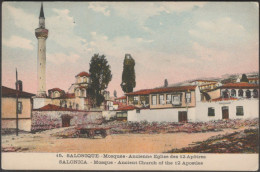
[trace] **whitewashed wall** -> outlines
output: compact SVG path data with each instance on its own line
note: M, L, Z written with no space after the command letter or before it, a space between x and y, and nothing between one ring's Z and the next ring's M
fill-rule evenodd
M229 112L229 119L240 119L251 118L255 118L259 117L259 100L257 99L245 99L241 100L229 101L209 102L197 102L196 105L196 121L203 121L218 120L222 119L222 107L224 106L228 106ZM242 116L237 116L236 113L236 106L243 106L244 115ZM210 107L214 107L215 109L215 116L208 116L208 108Z
M154 122L152 121L161 122L178 122L178 112L181 111L187 111L187 109L185 108L174 108L169 109L151 109L153 110L147 109L142 109L141 108L140 113L136 113L136 110L134 110L128 111L128 115L127 120L130 121L134 121L138 122L143 121ZM195 108L188 108L188 122L195 122Z
M34 97L33 100L33 109L38 109L46 105L51 103L51 99L47 98Z

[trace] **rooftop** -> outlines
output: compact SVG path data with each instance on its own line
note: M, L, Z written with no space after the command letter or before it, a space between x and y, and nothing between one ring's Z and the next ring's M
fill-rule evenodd
M48 90L49 91L54 91L63 92L65 91L59 88L53 88Z
M83 110L79 110L68 108L62 107L51 104L49 104L47 105L42 107L38 109L33 109L36 111L81 111Z
M125 94L128 95L146 95L154 93L159 93L170 92L185 91L189 90L190 91L195 90L196 86L179 86L177 87L169 87L159 88L149 89L145 89L129 93Z
M236 98L232 98L234 97L226 98L221 97L217 98L211 100L213 101L224 101L235 100L239 100Z
M80 76L81 77L85 76L90 77L90 74L84 71L80 72L80 73L76 75L76 77Z
M14 89L3 86L1 86L2 90L2 97L16 97L16 90ZM30 97L35 96L35 94L30 93L22 91L18 91L18 96L24 98L32 98Z
M244 89L242 88L246 89L255 88L259 88L259 85L251 84L250 84L246 82L241 82L239 83L229 83L222 86L220 87L223 88L241 88Z

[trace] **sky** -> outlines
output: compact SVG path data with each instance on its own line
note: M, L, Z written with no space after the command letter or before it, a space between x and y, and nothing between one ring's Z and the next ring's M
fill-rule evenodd
M46 90L57 87L67 91L71 84L75 82L75 76L82 71L88 72L91 57L97 53L105 55L111 67L112 79L107 88L112 96L115 89L118 96L124 95L120 85L122 79L123 61L126 54L130 54L135 59L136 85L135 90L162 86L166 78L169 84L202 77L219 77L224 74L243 73L258 71L259 65L259 4L255 2L43 2L45 19L45 26L49 31L49 35L46 41ZM15 84L15 67L18 71L18 78L23 81L23 91L37 93L37 41L34 31L38 26L41 2L3 2L2 7L2 85L14 88Z

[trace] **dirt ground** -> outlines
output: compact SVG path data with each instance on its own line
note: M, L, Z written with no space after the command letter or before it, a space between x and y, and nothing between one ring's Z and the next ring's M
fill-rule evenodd
M156 134L124 134L110 135L105 138L104 139L98 136L94 139L84 138L59 138L51 136L51 134L64 130L66 128L60 128L33 134L20 134L18 137L14 135L6 135L2 136L2 148L15 147L15 148L19 147L18 152L58 152L81 153L159 153L166 152L172 149L186 147L194 142L201 141L205 140L212 136L229 133L245 129L246 128L232 129L226 129L222 131L217 132L195 133L178 133Z

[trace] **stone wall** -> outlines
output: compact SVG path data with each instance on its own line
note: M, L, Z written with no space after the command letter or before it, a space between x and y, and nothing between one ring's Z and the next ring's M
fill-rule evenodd
M71 118L70 122L70 126L76 126L77 124L94 123L96 120L101 118L102 116L102 112L98 112L80 111L33 111L32 114L32 125L31 129L32 131L45 130L62 127L62 117L64 116L68 116Z

